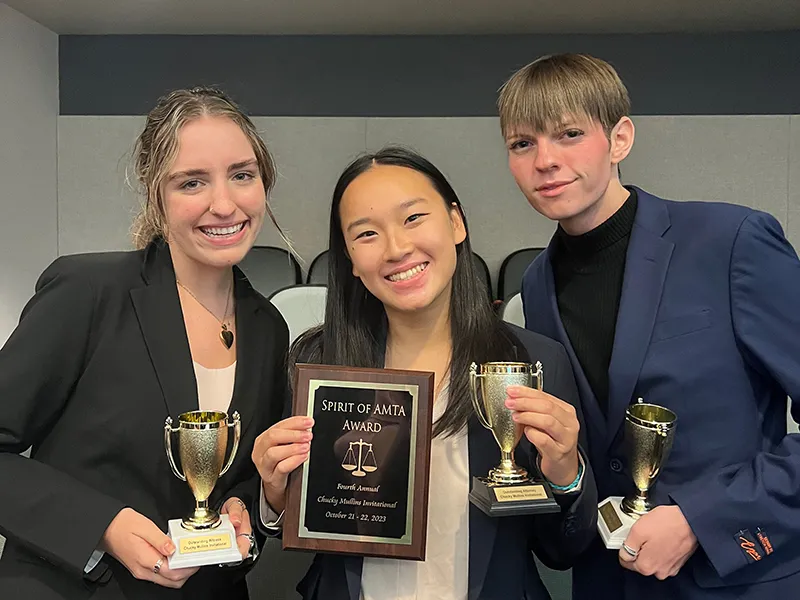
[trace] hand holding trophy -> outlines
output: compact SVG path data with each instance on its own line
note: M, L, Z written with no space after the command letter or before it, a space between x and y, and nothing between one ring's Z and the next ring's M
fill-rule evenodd
M479 366L473 363L470 369L471 395L476 414L481 424L492 432L501 452L501 460L497 467L491 470L486 478L473 478L469 500L489 516L497 516L559 512L559 506L553 497L549 486L529 476L526 470L518 466L514 459L514 452L523 434L524 426L514 420L511 410L506 407L507 387L513 385L532 387L535 379L536 389L541 391L543 386L542 364L537 362L535 373L531 364L515 362L489 362Z
M638 518L652 510L654 506L648 497L648 492L652 489L671 450L677 418L674 412L661 406L644 403L640 398L638 403L630 405L626 411L625 430L625 438L631 471L637 492L625 497L610 497L599 504L598 528L606 547L610 549L620 549L631 528Z
M223 564L242 561L242 557L237 546L235 530L227 514L220 515L217 511L209 507L208 500L218 479L228 471L237 453L241 432L240 415L235 411L230 422L226 413L213 411L193 411L180 414L178 418L178 427L172 428L172 417L167 417L164 428L165 447L171 468L176 477L187 482L195 498L196 504L194 511L182 519L169 520L169 534L177 549L169 558L169 568L174 569L214 564ZM172 433L178 433L178 447L183 473L178 470L172 451ZM234 432L232 450L227 462L223 465L230 427Z

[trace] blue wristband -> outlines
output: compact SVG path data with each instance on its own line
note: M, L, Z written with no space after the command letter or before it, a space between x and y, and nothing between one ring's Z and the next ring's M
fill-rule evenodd
M574 490L579 484L581 480L584 470L584 464L582 460L579 460L579 468L576 477L573 482L566 486L560 486L548 481L549 485L555 490L563 492L568 492Z

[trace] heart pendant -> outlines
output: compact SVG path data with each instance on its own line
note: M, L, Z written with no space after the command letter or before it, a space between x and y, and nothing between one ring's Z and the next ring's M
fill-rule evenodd
M234 336L232 332L224 328L220 333L220 337L222 342L228 350L231 348L234 340Z

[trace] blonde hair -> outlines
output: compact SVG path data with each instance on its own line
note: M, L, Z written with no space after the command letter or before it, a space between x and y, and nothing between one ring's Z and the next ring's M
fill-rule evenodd
M571 116L580 118L584 117L601 124L607 136L622 117L629 115L631 107L628 91L613 67L603 60L583 54L561 54L541 57L518 71L501 87L498 103L501 129L504 136L511 135L516 128L532 127L535 132L544 132L560 125L563 119Z
M148 115L144 129L137 139L134 149L134 174L143 195L141 208L133 223L131 233L135 247L140 250L159 237L166 238L167 230L161 187L178 152L179 131L186 123L203 116L216 116L227 117L239 126L250 142L254 152L267 197L274 185L277 171L272 157L250 118L228 97L218 89L206 87L196 87L191 89L176 90L161 98ZM267 201L267 213L283 239L288 242Z

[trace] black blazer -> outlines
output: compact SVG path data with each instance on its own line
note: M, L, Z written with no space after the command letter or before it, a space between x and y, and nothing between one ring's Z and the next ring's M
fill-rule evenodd
M469 506L469 600L544 600L550 597L538 574L531 550L547 566L558 569L565 569L571 566L575 558L585 550L596 535L597 495L593 474L585 454L581 449L586 468L580 493L555 496L562 509L562 513L532 517L512 517L490 518L473 505ZM317 554L308 572L297 588L304 599L325 600L359 600L363 558L341 555ZM582 449L586 447L585 428L573 373L566 351L560 343L535 333L509 325L532 361L541 361L544 368L544 390L575 406L581 426L580 442ZM468 447L470 475L484 477L499 460L500 452L491 432L487 430L473 416L468 425ZM531 472L536 472L536 449L523 437L515 453L516 461Z
M165 418L198 408L196 382L168 246L158 241L142 251L78 255L58 258L41 276L19 324L0 352L0 532L8 538L0 563L0 595L4 600L111 599L246 598L245 568L204 567L178 591L134 579L125 568L108 554L88 576L82 572L109 523L124 506L132 507L166 532L168 520L185 516L195 504L189 488L172 474L164 451L163 430ZM280 418L285 391L285 356L288 346L288 329L278 310L252 288L240 270L235 268L237 359L235 385L230 411L238 411L242 419L242 440L233 466L215 487L209 504L219 507L227 497L238 496L251 507L258 502L259 482L250 454L255 438ZM18 455L32 445L31 460Z

